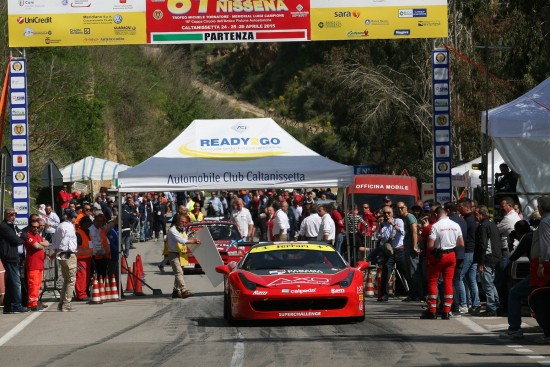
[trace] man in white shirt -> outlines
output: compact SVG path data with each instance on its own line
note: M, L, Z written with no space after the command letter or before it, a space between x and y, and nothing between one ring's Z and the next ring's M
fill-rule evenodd
M75 228L75 224L78 213L68 208L65 212L67 220L61 223L54 234L52 240L52 247L55 251L60 265L63 277L63 286L60 293L60 300L58 306L58 311L66 312L75 311L71 305L71 301L76 280L77 260L76 256L77 248L77 238Z
M321 218L321 224L319 228L319 232L317 236L317 240L325 242L331 245L333 245L335 237L335 223L330 214L328 214L327 209L325 205L319 205L317 209L318 213Z
M213 191L212 193L211 191L211 197L209 201L212 205L214 212L215 216L222 216L224 212L223 205L221 201L217 196L217 192Z
M428 280L428 305L427 310L419 317L422 319L436 319L437 289L437 284L441 274L443 277L443 306L441 318L445 320L450 320L450 312L453 301L453 286L452 282L456 265L456 259L455 248L464 246L463 234L459 225L448 218L446 211L443 207L439 207L434 211L438 219L432 226L428 241L426 248Z
M250 211L244 207L244 202L241 198L236 199L235 207L236 209L232 211L231 215L231 219L237 226L242 236L245 240L253 241L254 233L254 225Z
M502 255L499 264L495 267L494 282L498 292L500 303L502 308L501 312L507 312L508 298L508 276L507 269L509 261L510 252L508 246L508 236L514 229L515 223L521 220L518 213L514 209L514 199L510 197L503 197L500 202L500 206L504 216L500 222L497 225L500 235L502 247Z
M273 233L275 241L287 241L288 237L288 230L290 227L289 221L287 213L288 208L288 204L286 201L280 202L273 202L273 207L276 211L276 216L273 227Z
M51 239L57 228L60 224L61 223L60 219L57 214L53 211L51 205L49 205L45 207L45 211L46 215L44 218L46 224L45 231L46 235L46 239L51 241Z
M321 225L322 218L318 214L316 208L311 208L311 214L304 218L301 223L299 233L299 239L304 240L316 240L319 233L319 229Z

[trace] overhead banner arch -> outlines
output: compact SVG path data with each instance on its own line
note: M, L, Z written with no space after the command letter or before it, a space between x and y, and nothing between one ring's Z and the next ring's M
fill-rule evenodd
M89 46L96 45L204 43L272 42L422 38L447 38L448 34L447 0L243 0L56 0L8 0L9 46L15 47Z

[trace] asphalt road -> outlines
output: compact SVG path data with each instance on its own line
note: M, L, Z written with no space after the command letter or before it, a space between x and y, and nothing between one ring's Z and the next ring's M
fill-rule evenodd
M56 312L55 305L40 313L12 315L0 315L0 365L5 366L150 366L225 366L229 367L254 366L477 366L533 366L550 365L550 348L534 344L533 340L541 334L533 319L525 318L526 339L518 341L502 341L497 335L507 327L506 318L463 317L450 320L420 320L421 304L402 303L398 298L380 304L371 298L366 299L367 320L357 324L322 322L267 322L236 327L229 326L222 317L222 287L213 288L204 275L186 275L186 282L196 296L183 300L170 300L173 278L172 272L161 273L156 267L161 249L160 242L137 243L138 249L131 252L131 259L138 253L143 257L147 282L154 288L161 288L165 296L154 296L145 288L146 296L140 297L129 295L122 302L94 305L74 303L77 312L67 313Z

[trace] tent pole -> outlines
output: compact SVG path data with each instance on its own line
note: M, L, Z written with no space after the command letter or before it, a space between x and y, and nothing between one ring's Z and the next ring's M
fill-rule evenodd
M123 292L122 289L121 271L122 261L122 256L124 256L122 249L122 220L121 211L122 209L120 188L118 188L117 196L118 206L117 220L118 224L118 232L117 230L118 238L118 252L119 256L118 261L119 262L118 267L118 283L119 300L121 300Z
M53 174L52 170L52 166L51 162L48 162L48 170L50 187L51 197L52 207L52 211L55 212L55 207L54 202L55 204L54 189Z

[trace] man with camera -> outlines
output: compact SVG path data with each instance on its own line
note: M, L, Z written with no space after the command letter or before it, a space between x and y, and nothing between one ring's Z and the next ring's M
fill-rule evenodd
M432 225L426 249L428 281L428 305L427 310L419 317L422 319L436 319L437 289L437 284L441 274L443 277L443 306L441 315L441 319L450 320L450 312L453 301L453 279L456 262L455 247L464 247L464 242L462 232L460 226L448 218L446 210L442 207L439 207L434 211L438 221Z
M396 265L398 271L403 275L407 274L406 269L407 264L405 257L404 239L405 231L403 219L398 218L394 218L393 209L389 206L383 207L383 216L381 221L378 225L376 232L376 236L385 254L382 275L382 285L378 300L380 302L388 301L388 284L389 278L393 271Z

